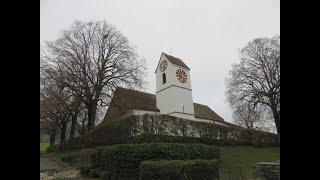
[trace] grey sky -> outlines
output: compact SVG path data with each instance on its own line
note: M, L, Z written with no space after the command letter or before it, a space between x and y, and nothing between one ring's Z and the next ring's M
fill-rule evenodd
M154 72L161 53L165 52L181 59L191 68L191 79L194 101L209 106L227 121L232 121L232 112L225 99L225 81L232 64L239 62L238 50L249 41L258 37L270 37L280 33L280 0L203 0L199 1L191 0L159 0L155 1L149 0L41 0L40 19L40 41L56 39L61 31L69 27L75 19L83 21L96 20L106 20L117 28L135 45L140 56L146 59L148 75L145 77L148 83L146 91L155 94L155 76Z

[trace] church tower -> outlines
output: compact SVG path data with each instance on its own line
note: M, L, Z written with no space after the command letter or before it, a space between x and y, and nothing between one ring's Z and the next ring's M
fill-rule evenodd
M190 69L181 59L162 53L156 70L156 104L159 109L161 114L166 114L186 119L195 120L194 109L192 94L191 82L190 73Z

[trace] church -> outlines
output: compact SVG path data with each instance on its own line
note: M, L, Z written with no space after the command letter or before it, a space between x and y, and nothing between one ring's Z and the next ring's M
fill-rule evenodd
M153 94L122 88L117 88L114 94L110 105L105 116L104 121L113 121L127 115L160 114L165 114L193 121L207 122L225 126L234 126L233 124L226 122L214 111L206 105L193 102L190 72L190 68L180 59L164 53L162 53L155 71L156 77L156 92Z

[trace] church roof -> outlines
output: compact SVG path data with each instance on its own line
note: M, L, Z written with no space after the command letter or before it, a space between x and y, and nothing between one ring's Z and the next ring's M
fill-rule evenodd
M156 106L156 95L148 93L132 90L118 87L115 92L108 110L104 118L104 121L111 121L116 120L120 118L127 112L132 109L135 109L151 111L160 112L158 108ZM212 109L205 105L194 103L195 116L196 118L200 118L207 119L215 121L222 121L224 122L223 118L216 114Z
M166 58L172 63L185 68L190 69L181 59L175 57L162 52L163 56L164 54Z
M194 103L194 107L195 115L196 118L208 119L213 120L224 121L223 118L222 118L209 107L207 105L197 104L199 103Z

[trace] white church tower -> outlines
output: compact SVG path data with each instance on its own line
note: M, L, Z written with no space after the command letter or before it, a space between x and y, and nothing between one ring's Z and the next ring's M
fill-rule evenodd
M195 120L194 109L192 94L191 82L190 73L190 69L181 59L162 53L156 70L156 104L161 114L166 114L186 119Z

